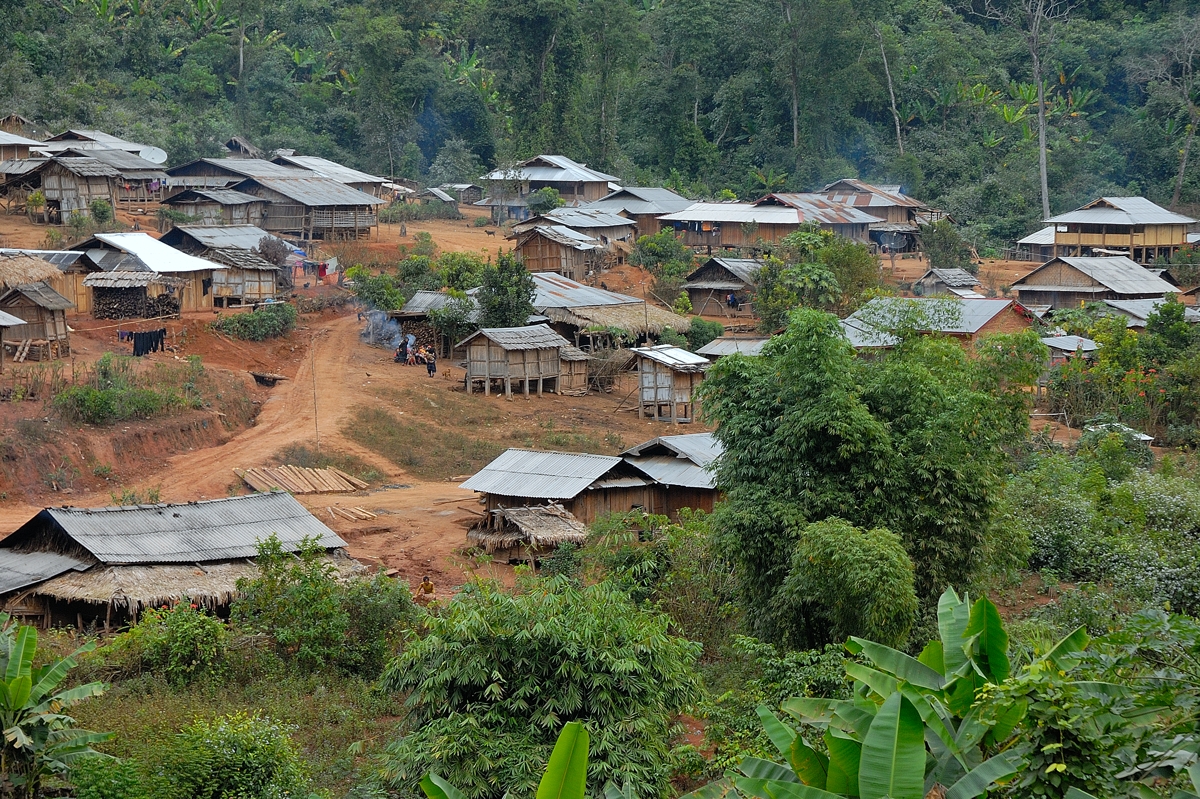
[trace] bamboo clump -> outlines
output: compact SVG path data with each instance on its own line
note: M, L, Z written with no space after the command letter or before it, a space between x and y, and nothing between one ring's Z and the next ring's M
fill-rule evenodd
M268 492L282 489L294 494L325 493L339 493L363 490L369 487L367 483L333 467L320 469L284 465L276 467L261 467L242 470L234 469L235 474L254 490L262 492Z

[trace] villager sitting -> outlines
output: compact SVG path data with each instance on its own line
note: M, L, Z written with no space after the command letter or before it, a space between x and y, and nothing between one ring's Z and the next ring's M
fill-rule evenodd
M418 587L416 600L424 604L432 600L435 593L435 586L430 577L425 575L422 582Z

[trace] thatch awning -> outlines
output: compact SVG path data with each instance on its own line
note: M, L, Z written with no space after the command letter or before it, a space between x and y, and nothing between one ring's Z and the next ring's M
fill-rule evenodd
M472 528L467 535L468 541L484 548L488 554L522 545L531 549L551 548L563 543L584 544L588 535L588 529L560 505L552 504L545 506L536 506L498 509L492 512L496 516L494 528Z
M591 327L616 328L638 334L660 335L664 328L669 327L680 333L688 332L692 323L690 319L653 305L640 303L633 303L570 307L546 307L541 312L554 322L569 324L582 329Z
M85 572L72 572L50 579L31 590L30 594L65 602L83 602L102 605L112 604L114 609L130 614L139 613L145 609L174 604L186 597L195 604L211 609L227 606L238 596L237 581L243 578L252 579L260 575L257 566L249 560L187 565L159 565L95 566ZM363 570L362 565L351 559L330 557L330 561L343 579Z
M0 256L0 286L7 288L14 288L21 285L33 284L53 279L62 275L58 268L49 262L37 257L25 254L7 256Z

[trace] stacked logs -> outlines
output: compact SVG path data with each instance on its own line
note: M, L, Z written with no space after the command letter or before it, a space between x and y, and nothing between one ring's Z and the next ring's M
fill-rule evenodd
M318 469L288 466L252 468L244 470L234 469L234 473L255 491L266 492L282 489L295 494L349 492L366 489L369 484L335 468Z
M164 293L150 299L144 287L120 288L93 287L93 318L101 319L154 318L179 315L181 302L171 293Z
M406 335L411 334L416 337L415 347L437 348L440 334L428 322L406 321L401 323L401 332Z
M377 518L377 514L372 513L361 507L353 507L347 508L327 506L326 510L335 521L340 518L352 521L371 520Z

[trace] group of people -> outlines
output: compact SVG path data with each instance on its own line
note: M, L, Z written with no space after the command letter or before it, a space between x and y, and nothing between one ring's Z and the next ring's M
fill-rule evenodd
M394 357L394 362L409 365L426 364L428 374L431 378L436 374L437 366L437 360L436 355L432 348L427 348L423 345L415 348L411 348L407 338L401 338Z

